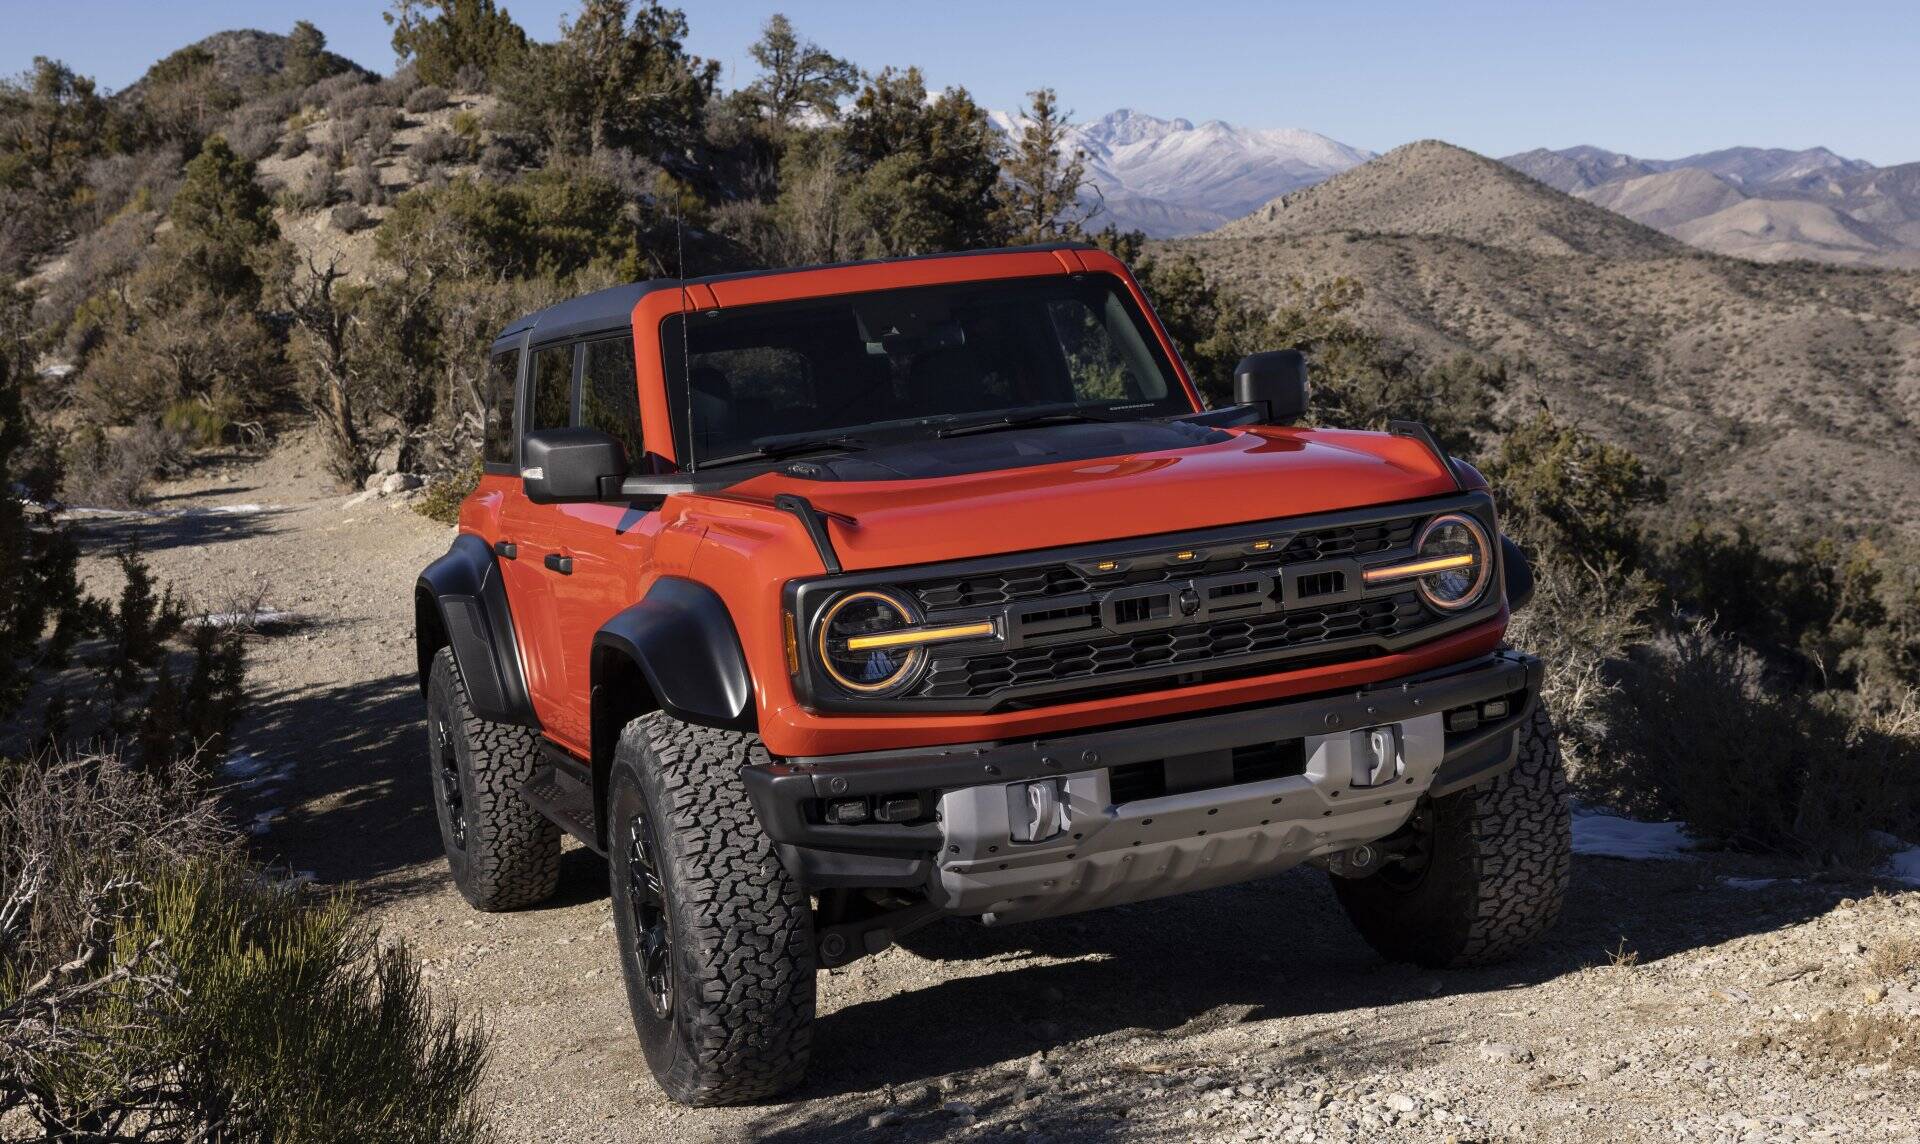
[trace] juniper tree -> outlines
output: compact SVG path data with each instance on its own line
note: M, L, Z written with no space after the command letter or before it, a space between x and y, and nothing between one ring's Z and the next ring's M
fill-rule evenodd
M829 121L839 118L839 101L856 90L862 77L859 69L847 60L835 56L813 41L801 39L786 16L777 12L766 21L760 38L748 50L764 74L744 90L774 122L787 127L802 110L809 110Z
M1083 194L1092 188L1086 177L1086 154L1070 142L1070 113L1060 110L1056 94L1050 87L1029 92L1030 106L1025 112L1025 123L1002 162L1001 213L1003 224L1013 242L1037 243L1082 237L1085 223L1098 209Z

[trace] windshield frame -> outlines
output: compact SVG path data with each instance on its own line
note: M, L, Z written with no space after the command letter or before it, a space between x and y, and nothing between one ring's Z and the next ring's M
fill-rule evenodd
M1082 401L1036 400L1002 407L821 425L811 430L754 437L753 445L776 441L784 446L804 437L858 441L851 449L916 441L935 442L945 429L1022 419L1025 414L1043 412L1035 427L1066 422L1083 409L1087 421L1160 420L1204 411L1182 363L1135 285L1123 275L1102 269L1063 275L1012 275L853 291L838 291L711 309L672 310L659 316L657 344L673 449L680 468L687 471L770 463L775 458L756 455L746 448L729 448L713 456L691 457L689 419L695 412L691 407L682 321L724 314L729 320L759 312L780 312L864 298L938 291L986 294L995 288L1036 287L1049 282L1100 280L1132 326L1142 352L1166 385L1166 394L1157 398L1090 398Z

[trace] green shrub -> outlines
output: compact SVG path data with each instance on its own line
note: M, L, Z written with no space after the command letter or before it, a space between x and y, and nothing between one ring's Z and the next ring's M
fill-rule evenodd
M151 781L108 758L0 766L0 870L10 925L0 952L0 1107L52 1137L317 1141L468 1141L485 1132L472 1098L486 1060L481 1035L427 998L416 962L402 944L384 945L342 898L321 898L273 882L244 860L197 783Z
M484 470L482 461L476 456L467 467L432 479L414 506L416 512L429 519L449 526L457 524L461 505L466 497L475 489Z

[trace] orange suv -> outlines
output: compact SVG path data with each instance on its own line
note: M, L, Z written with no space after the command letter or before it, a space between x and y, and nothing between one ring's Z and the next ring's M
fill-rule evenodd
M1128 270L1097 249L1063 245L636 284L601 291L519 319L492 343L484 476L462 508L458 538L416 584L418 657L437 813L450 868L465 898L485 911L528 907L555 892L563 831L607 858L629 1004L652 1071L670 1097L693 1104L755 1100L794 1086L806 1070L818 968L845 965L942 916L1005 924L1259 878L1307 861L1324 867L1360 933L1385 956L1445 967L1507 956L1554 922L1570 870L1566 781L1539 693L1541 665L1502 646L1509 613L1531 594L1525 557L1500 535L1485 481L1411 421L1383 433L1297 427L1308 403L1305 362L1291 350L1252 355L1236 368L1234 405L1209 410Z

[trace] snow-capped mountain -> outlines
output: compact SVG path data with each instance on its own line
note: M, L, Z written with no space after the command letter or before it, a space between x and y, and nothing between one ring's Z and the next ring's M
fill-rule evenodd
M1086 153L1088 179L1101 199L1101 210L1091 224L1141 230L1153 237L1173 237L1212 230L1283 194L1319 182L1375 157L1372 153L1302 129L1243 129L1217 120L1196 125L1185 119L1165 119L1123 109L1070 129L1071 143ZM1023 117L994 111L995 126L1016 138L1027 123Z

